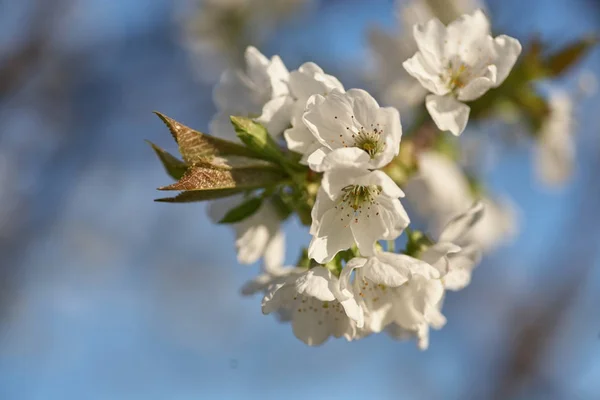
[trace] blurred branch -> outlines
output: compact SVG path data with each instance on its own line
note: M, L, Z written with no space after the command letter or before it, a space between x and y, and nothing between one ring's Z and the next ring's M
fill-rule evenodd
M537 293L535 298L531 295L524 303L533 305L524 309L517 309L514 316L514 329L507 333L507 337L515 338L514 346L509 354L504 368L496 382L491 398L502 400L512 398L527 388L551 390L551 386L544 382L542 376L545 358L552 349L552 345L556 340L563 322L577 299L580 289L588 277L600 250L597 245L600 241L600 226L595 218L590 218L600 202L600 187L597 183L597 175L593 172L600 170L600 155L599 153L586 169L587 177L580 185L580 190L562 229L557 229L559 236L557 250L548 252L547 257L542 259L541 264L548 270L564 271L565 276L558 286L540 285L548 288L543 294Z
M39 65L51 40L51 34L55 18L65 7L68 0L57 0L53 1L41 0L36 0L33 13L29 27L29 32L24 34L27 38L22 46L3 56L0 66L0 99L10 96L10 94L19 89L27 79L35 66Z

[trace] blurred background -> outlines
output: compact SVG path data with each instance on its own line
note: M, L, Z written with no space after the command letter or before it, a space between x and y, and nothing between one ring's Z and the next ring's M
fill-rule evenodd
M421 353L412 342L395 342L384 334L351 343L336 339L311 349L292 336L290 327L260 313L260 297L241 297L239 287L258 272L259 266L237 266L231 229L209 223L204 204L165 204L152 201L161 195L154 189L170 182L145 139L177 152L167 130L151 111L158 110L203 132L215 111L211 89L223 68L236 64L246 45L253 42L267 55L280 54L290 71L306 61L315 61L347 87L372 88L368 70L373 62L366 34L374 27L397 30L396 6L392 0L296 0L272 2L251 23L253 34L231 28L240 22L216 19L211 9L227 3L242 11L246 0L213 0L201 6L191 1L147 0L0 0L0 399L189 399L270 398L519 399L600 399L600 141L600 96L591 89L600 70L600 52L596 48L556 83L574 95L577 147L575 171L565 185L551 189L535 177L531 148L522 144L504 146L493 166L482 174L491 190L509 197L518 210L518 235L484 259L466 290L448 295L443 309L449 324L432 334L430 349ZM600 31L600 2L595 0L487 0L485 4L496 32L509 34L526 43L535 36L556 47ZM295 221L287 221L289 263L295 260L300 246L309 242L308 232Z

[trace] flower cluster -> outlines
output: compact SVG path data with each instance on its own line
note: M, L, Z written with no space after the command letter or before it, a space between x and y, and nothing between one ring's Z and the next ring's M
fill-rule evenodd
M159 200L171 202L210 201L209 213L214 222L231 225L235 229L238 261L244 264L262 263L262 272L242 288L242 294L263 294L262 311L291 324L294 335L308 345L319 345L332 336L355 340L382 331L397 339L415 338L420 349L428 348L430 329L440 329L446 322L441 306L447 291L458 291L467 286L482 256L515 233L515 210L505 201L497 201L468 177L450 143L466 128L472 105L473 115L495 101L492 90L506 80L522 49L518 40L504 35L492 37L488 19L480 9L452 20L446 27L437 17L413 26L415 48L401 60L406 71L420 86L423 113L404 134L398 108L381 106L365 89L346 89L340 81L311 61L289 70L279 56L267 57L254 47L246 48L243 67L225 70L213 92L217 113L210 123L210 135L201 134L159 113L178 143L182 161L153 146L167 170L178 182L160 189L183 191L178 196ZM570 138L561 133L570 122L570 104L560 97L551 98L551 118L541 129L540 163L570 165L572 152L558 152ZM295 215L312 236L294 266L284 264L286 243L281 223ZM424 222L425 231L412 229L411 220L400 199L405 198L411 215ZM397 241L404 234L406 246L396 250ZM485 95L485 102L475 101Z
M243 287L244 294L264 292L263 313L277 313L281 320L290 321L296 336L309 345L321 345L329 336L357 339L375 332L387 331L395 337L416 337L420 348L427 348L429 327L440 328L446 323L440 309L445 290L459 290L469 282L472 268L479 262L480 247L476 240L468 239L483 211L483 203L460 202L460 213L448 222L435 241L425 235L411 231L406 252L394 253L393 243L409 225L410 218L399 200L405 193L382 168L390 164L399 154L402 132L399 112L395 108L383 107L366 91L359 89L345 89L338 79L325 73L317 64L308 62L290 73L277 55L270 60L251 47L246 52L246 68L226 71L214 91L215 103L220 111L211 124L211 133L228 139L234 132L227 120L228 115L241 115L262 123L275 141L285 141L287 149L300 154L299 163L307 166L319 179L310 214L310 233L312 237L306 253L307 267L282 267L284 240L277 215L265 201L255 213L235 226L237 234L238 261L251 264L264 256L263 274ZM218 221L231 205L216 201L211 208L212 217ZM384 251L380 241L388 241L388 251Z

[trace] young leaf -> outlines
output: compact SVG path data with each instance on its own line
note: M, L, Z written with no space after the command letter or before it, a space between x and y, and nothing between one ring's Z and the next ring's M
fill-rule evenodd
M217 189L213 190L189 191L181 193L174 197L154 199L157 202L178 203L182 203L197 202L217 199L226 197L234 195L240 193L244 191L243 189Z
M549 71L550 76L554 77L561 74L574 65L584 56L598 43L599 39L596 37L589 37L573 43L548 57L545 63Z
M226 214L218 223L225 224L236 223L241 221L247 218L256 213L262 204L262 198L254 197L244 202L230 210Z
M188 165L192 165L198 162L215 156L230 155L235 155L260 158L260 154L239 144L211 136L194 130L158 112L154 112L165 124L169 129L172 135L179 146L179 150L184 160Z
M260 188L273 185L283 180L286 176L283 172L276 169L266 168L225 169L208 167L200 165L197 165L190 168L179 181L171 185L159 188L159 190L169 190L190 191L224 189L239 189L244 190Z
M148 140L147 142L153 149L159 158L163 165L166 171L170 176L176 180L179 180L184 174L188 168L187 164L177 158L158 146Z
M287 162L278 145L269 134L265 127L249 118L231 116L231 121L239 138L247 147L255 152L260 154L266 159L278 162Z

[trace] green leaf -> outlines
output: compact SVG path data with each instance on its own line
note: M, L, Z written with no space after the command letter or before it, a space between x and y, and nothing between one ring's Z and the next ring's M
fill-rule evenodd
M226 214L218 223L225 224L236 223L241 221L247 218L256 213L262 204L262 198L254 197L244 202L230 210Z
M234 155L261 158L259 154L239 144L218 138L196 131L156 111L155 113L165 124L169 129L172 135L179 146L179 150L185 162L189 165L217 156L230 155Z
M146 141L153 149L159 158L162 163L164 168L169 175L176 180L179 180L184 174L188 168L187 164L177 158L158 146L153 143L149 141Z
M217 199L227 197L243 192L245 190L239 189L217 189L213 190L191 191L183 192L174 197L154 199L157 202L178 203L182 203L197 202Z
M273 195L270 200L277 213L282 221L286 220L293 212L293 206L290 201L290 198L284 194L280 193Z
M308 249L304 247L301 251L301 253L296 262L294 265L298 267L305 268L310 268L311 266L311 260L308 256Z
M286 176L283 172L277 169L260 167L237 169L229 169L209 167L202 165L196 165L189 168L188 170L179 181L171 185L159 188L159 190L174 190L187 191L225 189L239 189L244 190L260 188L271 186L284 180Z
M565 72L583 58L599 41L598 37L588 37L573 43L563 48L557 52L549 56L544 63L549 72L550 76L555 77Z
M249 118L232 116L230 118L239 139L251 150L262 155L266 159L278 162L289 163L277 144L267 131L265 127Z

